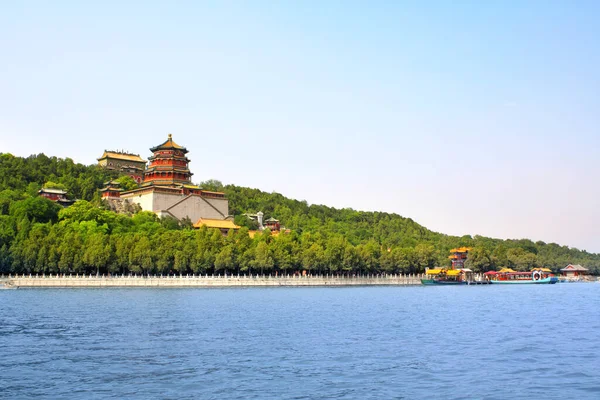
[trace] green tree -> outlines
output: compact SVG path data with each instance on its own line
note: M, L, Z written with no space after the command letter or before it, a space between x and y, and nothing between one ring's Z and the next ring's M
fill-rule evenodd
M302 254L302 267L310 272L315 271L320 273L325 264L325 253L323 247L318 243L312 243L309 247L304 250Z
M262 275L266 271L270 271L274 265L274 261L267 243L261 240L256 247L254 259L254 266L256 269L260 269Z
M217 191L218 192L222 191L224 187L221 181L213 179L209 179L209 180L201 182L199 185L203 190L213 191Z
M154 269L153 261L151 255L151 242L146 235L135 235L133 247L130 254L130 268L133 273L142 273L147 274Z
M31 197L24 200L18 201L11 203L9 213L16 220L21 220L22 218L26 218L32 221L44 223L57 221L59 212L62 208L52 201L42 197Z
M116 179L116 180L120 185L121 188L125 191L133 190L134 189L138 188L138 185L136 181L131 177L127 175L123 175Z
M101 269L105 269L112 256L108 242L108 236L100 232L96 232L87 237L85 243L85 250L83 256L83 262L91 269L95 269L98 276Z

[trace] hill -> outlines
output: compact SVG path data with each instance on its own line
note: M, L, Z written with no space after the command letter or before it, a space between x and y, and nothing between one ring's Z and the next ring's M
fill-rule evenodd
M245 228L225 238L216 231L192 230L190 225L169 219L159 220L153 213L141 212L131 216L120 215L103 208L97 191L105 181L116 177L114 173L93 165L86 166L67 159L35 155L25 158L0 153L0 268L1 272L36 273L144 272L149 273L217 273L225 271L278 272L293 272L303 270L338 273L422 272L424 268L448 265L447 257L451 248L465 246L473 247L467 265L478 272L505 267L524 270L543 265L556 271L570 263L582 264L595 273L600 272L600 255L553 243L533 242L527 239L505 240L474 236L455 237L431 231L410 219L392 213L366 212L315 205L254 189L222 184L214 179L200 184L207 189L224 190L230 201L230 213L238 216L244 213L262 211L269 217L276 217L291 233L272 236L267 232L250 239ZM72 197L82 200L64 210L50 201L37 196L37 191L48 182L67 189Z

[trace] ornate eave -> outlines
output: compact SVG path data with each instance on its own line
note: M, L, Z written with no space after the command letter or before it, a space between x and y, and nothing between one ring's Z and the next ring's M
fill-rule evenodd
M168 140L163 143L157 146L150 148L150 149L153 153L158 151L161 150L178 150L183 152L184 153L188 153L188 150L186 148L175 143L172 138L172 134L168 134Z

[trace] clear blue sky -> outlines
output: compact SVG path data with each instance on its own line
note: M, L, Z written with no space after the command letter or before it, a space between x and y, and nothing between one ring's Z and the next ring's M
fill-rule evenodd
M600 1L416 1L358 2L342 1L284 2L264 1L82 2L5 1L0 9L0 151L23 156L42 152L90 164L106 149L125 149L148 157L148 148L165 140L168 132L189 149L195 181L213 178L330 206L394 212L411 218L433 230L456 235L475 234L505 238L531 238L600 252L600 51Z

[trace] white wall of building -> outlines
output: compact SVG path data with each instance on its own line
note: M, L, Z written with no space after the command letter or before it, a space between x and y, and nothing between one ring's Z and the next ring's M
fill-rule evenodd
M201 197L197 195L186 195L151 192L145 194L123 197L134 203L139 204L142 210L155 212L160 216L168 215L170 214L180 220L188 216L194 224L199 218L216 219L223 219L229 215L227 199Z
M220 199L206 198L198 196L190 196L184 200L168 208L168 211L179 219L183 218L187 216L194 222L201 218L216 219L223 219L228 216L228 200L224 199Z
M154 198L153 193L146 193L144 194L131 196L121 196L124 198L130 201L130 202L139 204L143 211L155 211L153 206L154 204Z

